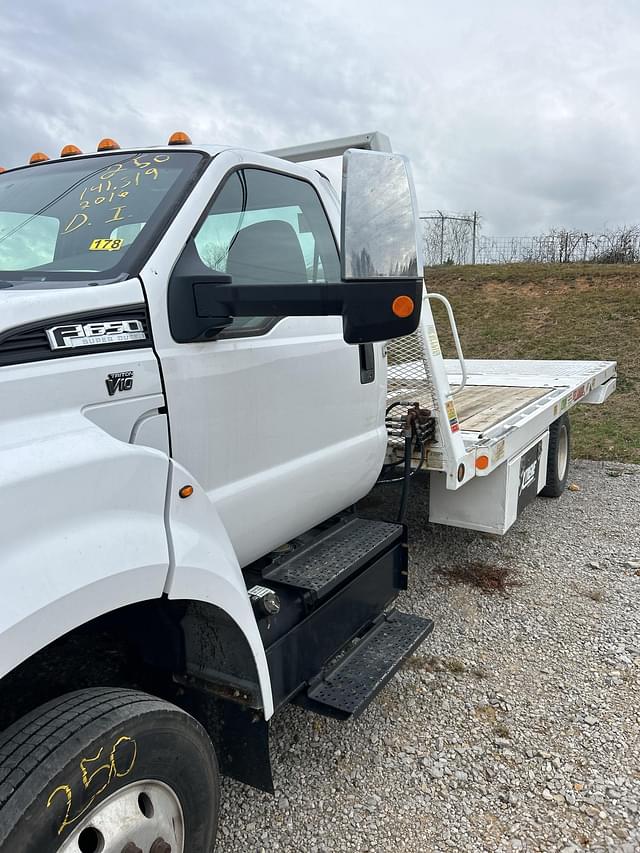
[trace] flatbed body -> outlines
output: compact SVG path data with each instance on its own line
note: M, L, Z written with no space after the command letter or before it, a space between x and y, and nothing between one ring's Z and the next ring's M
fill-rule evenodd
M464 370L460 359L445 359L441 357L434 327L425 323L421 334L416 334L411 341L391 342L389 349L388 386L388 405L399 402L419 403L420 407L432 411L436 421L435 440L425 449L413 448L412 466L428 471L431 479L429 519L435 522L500 534L506 533L524 505L517 482L524 467L523 459L535 448L537 493L544 487L549 447L549 432L552 425L579 403L603 403L616 388L616 363L608 361L464 359ZM389 459L397 458L399 443L390 442Z
M602 403L612 394L616 386L616 362L603 361L489 360L466 360L468 379L462 390L458 391L461 377L458 360L445 359L444 363L450 384L460 430L466 447L491 447L509 435L513 451L520 444L526 443L530 434L529 426L533 431L546 426L577 403ZM415 400L423 407L431 409L433 402L421 361L389 366L389 403L400 399ZM437 441L429 451L432 455L442 450L441 444ZM407 367L414 371L415 379L407 380ZM440 471L441 465L425 465Z
M467 360L469 379L459 397L455 397L455 387L460 375L457 362L447 360L445 364L454 390L454 399L459 402L464 419L460 423L465 442L474 443L485 448L498 448L502 441L508 442L510 451L523 446L542 429L546 428L558 417L578 403L603 403L616 388L616 362L520 360Z

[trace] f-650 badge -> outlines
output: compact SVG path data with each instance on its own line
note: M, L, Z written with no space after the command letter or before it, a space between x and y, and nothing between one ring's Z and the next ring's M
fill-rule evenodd
M114 320L105 322L96 322L59 325L46 330L47 337L52 350L79 348L87 346L93 346L110 345L147 339L141 320Z

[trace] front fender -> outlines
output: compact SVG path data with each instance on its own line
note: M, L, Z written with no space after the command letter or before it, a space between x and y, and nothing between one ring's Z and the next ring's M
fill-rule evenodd
M0 442L0 677L57 638L92 619L127 604L161 596L167 576L169 559L164 513L169 460L160 451L119 441L89 422L79 412L39 418L37 435L29 432L35 425L24 420L19 430L14 423L9 437L22 439Z
M262 695L264 716L266 720L274 713L269 673L264 649L239 563L225 528L215 508L204 491L182 466L172 460L167 505L167 523L171 552L171 566L165 590L169 598L206 602L217 606L228 614L245 636L253 656ZM193 486L193 494L185 499L180 498L179 491L185 485Z
M158 450L118 440L78 413L70 412L12 422L11 429L0 436L0 678L53 641L93 619L127 605L161 597L164 591L171 598L214 603L235 621L250 646L259 679L265 716L273 714L269 675L263 647L238 562L226 531L206 494L197 485L193 496L184 502L176 494L182 484L192 482L186 472Z

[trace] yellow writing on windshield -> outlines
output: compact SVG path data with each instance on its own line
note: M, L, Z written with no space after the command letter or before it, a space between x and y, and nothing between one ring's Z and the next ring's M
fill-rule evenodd
M138 188L159 178L159 167L171 159L171 154L150 154L135 157L130 160L109 165L105 171L86 185L80 188L78 200L78 212L74 212L61 231L63 235L70 234L93 224L92 217L97 216L102 223L125 222L130 216L128 212L128 204Z
M74 215L63 230L63 234L67 234L77 230L84 225L88 223L88 215L81 213L79 213Z

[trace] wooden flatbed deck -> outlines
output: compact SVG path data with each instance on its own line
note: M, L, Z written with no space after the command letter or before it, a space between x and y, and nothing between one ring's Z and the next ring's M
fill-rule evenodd
M482 433L513 414L532 402L539 399L549 392L550 388L541 388L502 386L468 385L460 393L455 395L454 400L461 430L478 433Z
M526 406L542 397L550 391L550 387L537 387L473 384L467 384L463 390L453 397L461 430L481 434ZM395 376L390 376L388 384L390 401L402 399L409 401L416 401L426 408L432 408L431 398L426 383L411 376L405 376L401 365ZM453 392L457 386L452 385Z

